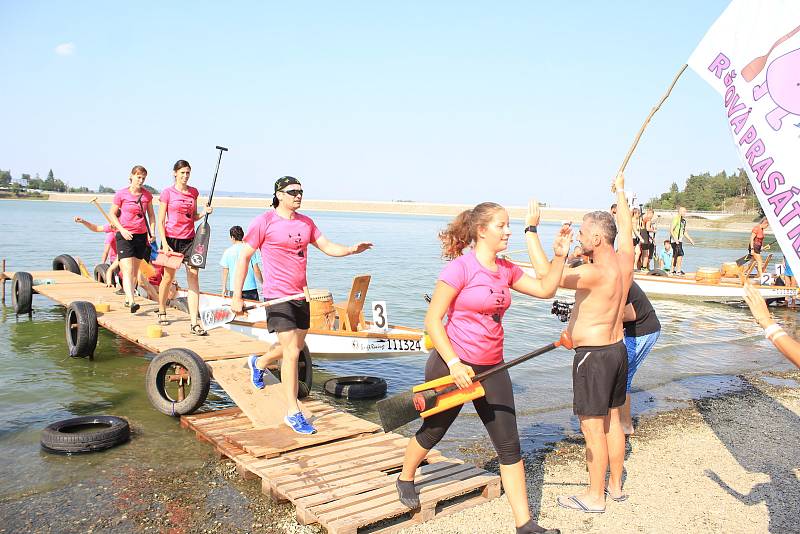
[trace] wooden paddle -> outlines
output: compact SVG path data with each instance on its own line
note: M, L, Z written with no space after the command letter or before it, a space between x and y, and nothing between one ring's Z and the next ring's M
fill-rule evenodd
M89 202L95 205L100 212L110 225L115 228L116 226L105 211L100 205L97 201L97 197L93 197Z
M377 402L376 406L385 432L394 430L420 417L425 418L483 396L485 392L480 382L487 377L550 351L560 346L569 349L574 348L568 335L565 330L561 335L559 340L505 363L496 366L475 376L471 385L461 390L454 383L452 376L448 375L413 387L411 391L401 393Z
M217 328L233 321L237 316L241 315L233 311L230 304L224 304L200 310L199 315L201 321L204 329L208 331ZM243 307L242 312L244 312L262 307L268 307L277 304L294 300L304 299L309 303L311 300L307 287L303 287L303 292L289 296L279 298L249 306Z
M746 264L750 259L752 254L749 252L736 260L737 266L742 266ZM762 245L762 250L769 250L771 246L777 242L777 240L774 240L769 243Z

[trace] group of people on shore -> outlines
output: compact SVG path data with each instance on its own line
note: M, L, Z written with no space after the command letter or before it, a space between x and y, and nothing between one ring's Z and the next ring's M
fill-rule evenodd
M634 207L631 211L632 219L632 229L631 234L634 246L634 263L635 269L645 272L649 272L656 269L665 271L668 275L685 275L682 264L684 254L683 244L686 240L694 246L694 241L687 231L686 207L677 206L676 212L670 222L668 238L663 240L663 248L658 248L656 236L658 232L656 219L653 208L642 209ZM616 217L618 203L613 203L610 209L612 216Z
M424 323L434 345L425 367L425 381L449 375L459 388L470 387L474 375L504 362L502 318L512 302L511 290L549 300L559 287L575 289L575 302L565 334L576 351L572 361L573 409L585 438L589 483L586 491L558 497L559 506L586 513L604 513L607 499L624 502L623 475L626 435L633 433L630 406L631 380L659 337L661 327L651 303L632 279L638 260L645 265L653 258L652 237L645 242L642 232L653 232L651 209L643 216L638 239L648 246L637 253L635 240L616 236L634 236L634 218L624 193L624 176L620 172L611 185L617 201L611 212L597 211L585 214L578 232L581 262L566 263L574 236L570 223L563 224L554 240L553 257L549 261L538 237L539 203L531 201L526 219L525 240L536 277L524 274L519 266L497 255L507 249L512 230L506 209L488 201L458 215L440 235L443 257L449 260L438 277ZM334 258L361 253L373 247L368 241L346 246L329 241L309 216L299 213L304 192L300 180L286 175L275 181L272 208L253 220L245 233L239 226L231 229L232 246L221 260L223 291L230 294L233 312L242 312L244 298L257 298L256 281L262 282L263 300L281 299L302 293L307 284L307 249L310 244ZM141 165L132 168L129 187L116 192L111 210L112 226L108 229L80 221L91 230L114 232L113 245L120 261L127 307L135 313L134 289L140 262L148 256L157 228L163 251L189 252L194 231L193 223L212 209L197 210L197 190L188 185L191 167L181 159L172 168L176 183L163 191L156 224L151 194L142 188L147 172ZM472 401L497 452L502 482L510 504L518 533L559 532L539 526L530 513L510 374L503 370L482 381L486 395ZM288 407L284 422L295 432L307 435L316 431L297 405L297 364L310 324L309 303L301 297L267 307L267 329L277 333L278 341L265 355L248 357L248 373L254 388L264 389L264 372L271 361L281 359L281 381ZM414 479L420 464L451 426L461 410L461 405L424 419L421 427L408 444L396 486L400 502L412 509L421 505ZM758 292L747 284L747 301L769 338L792 361L800 367L800 345L775 324ZM206 335L197 318L198 270L186 265L192 334ZM685 209L676 216L672 269L680 273L681 239L692 241L685 229ZM175 269L165 269L158 291L158 321L166 321L166 288L174 279Z

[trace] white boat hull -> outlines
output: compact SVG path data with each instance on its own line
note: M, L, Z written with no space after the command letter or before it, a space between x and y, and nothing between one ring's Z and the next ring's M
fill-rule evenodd
M329 356L339 358L355 358L369 356L415 355L428 354L424 347L422 330L408 327L391 326L385 331L376 328L370 324L370 329L354 332L347 332L336 330L328 330L310 329L306 337L306 343L313 356ZM225 328L242 333L269 343L277 343L277 334L268 332L265 326L266 316L265 307L246 311L247 315L223 326ZM201 310L230 303L230 298L215 294L201 293L199 306ZM187 292L182 289L178 291L178 297L187 297ZM257 302L245 301L245 306Z
M716 283L698 282L690 274L683 277L658 276L635 272L634 279L645 293L650 296L686 298L698 298L723 301L744 299L744 290L742 284L737 280L729 278ZM754 285L765 299L770 299L797 296L797 288L790 288L785 286L767 285ZM529 263L511 260L516 264L520 266L524 272L530 276L535 276L535 271ZM559 289L559 293L570 290Z

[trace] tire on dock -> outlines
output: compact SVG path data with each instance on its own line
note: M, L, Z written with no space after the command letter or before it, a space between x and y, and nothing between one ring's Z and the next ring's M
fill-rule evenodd
M12 287L11 291L12 305L16 314L31 314L32 310L33 284L33 279L31 274L27 272L16 272L12 279Z
M324 389L327 394L340 398L355 399L369 399L382 397L386 394L387 388L387 383L383 378L367 376L349 376L334 378L327 380L324 385Z
M306 344L300 352L298 363L298 392L297 399L303 399L309 395L313 384L313 376L312 357ZM274 373L280 379L280 370Z
M669 276L667 272L665 270L661 269L653 269L646 273L647 275L654 276L659 276L664 277Z
M108 263L103 263L95 266L93 274L94 280L103 284L107 283L108 274L108 270L110 266ZM119 279L116 271L112 275L112 285L115 286L119 284Z
M74 301L67 306L65 321L65 332L69 354L72 357L86 357L93 358L97 343L98 337L98 327L96 311L92 303L85 301Z
M123 418L112 416L83 416L60 421L47 426L42 432L40 444L46 452L67 454L82 453L100 451L128 441L130 437L130 428L128 422ZM79 432L87 427L96 427L96 430L86 432Z
M210 375L209 368L200 356L190 350L182 348L173 348L160 353L150 362L146 375L146 389L149 400L156 410L167 415L176 416L191 414L203 405L207 397L210 386ZM182 367L188 374L187 384L189 389L183 400L179 400L178 395L171 392L169 377L176 366Z
M54 258L52 264L52 269L56 271L63 270L71 272L75 274L81 275L81 271L79 266L76 260L71 256L66 254L62 254Z

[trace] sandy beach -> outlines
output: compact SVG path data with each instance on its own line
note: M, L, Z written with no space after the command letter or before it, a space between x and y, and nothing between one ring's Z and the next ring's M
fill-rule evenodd
M608 502L605 514L584 514L557 507L556 496L580 492L586 480L581 438L557 442L549 452L526 455L529 500L542 525L560 528L562 533L611 532L714 532L737 533L766 532L800 532L800 517L796 509L800 500L800 457L796 451L800 436L800 371L749 374L741 377L745 386L742 391L696 401L690 406L641 419L627 449L625 488L630 497L625 503ZM182 533L219 532L240 533L249 532L317 534L321 528L296 524L292 505L273 503L260 494L260 482L239 477L232 462L217 460L209 446L197 445L208 453L176 464L170 470L155 470L146 465L127 465L99 478L55 490L23 495L0 501L0 532L165 532ZM514 533L511 512L504 496L486 504L434 520L402 532L409 534L441 534ZM492 451L478 463L497 472ZM488 441L474 448L493 451Z
M453 204L410 202L336 200L325 200L303 199L303 210L320 211L427 216L453 216L474 206L466 204ZM741 217L736 217L732 220L711 220L690 216L689 229L716 230L736 232L750 232L755 222L742 222ZM580 221L584 214L597 209L607 210L609 206L599 206L595 208L576 208L542 207L542 221L549 222ZM212 205L219 208L237 208L266 209L271 201L271 197L233 197L215 196ZM88 202L95 197L102 206L111 203L113 195L50 193L48 200L58 202ZM507 206L510 218L523 221L527 211L527 206ZM657 225L663 230L670 223L672 213L656 211ZM198 200L198 206L205 205L207 198L202 196Z

